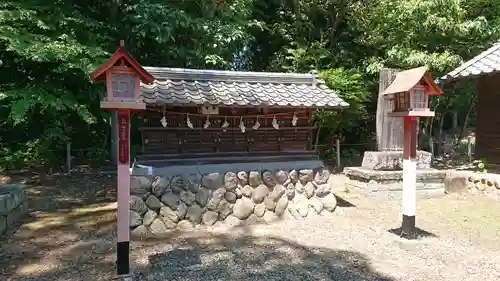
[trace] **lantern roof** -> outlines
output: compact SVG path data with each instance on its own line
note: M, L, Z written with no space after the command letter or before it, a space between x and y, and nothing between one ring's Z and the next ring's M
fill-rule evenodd
M427 94L443 94L443 92L440 88L434 81L430 72L429 71L427 66L425 66L416 68L399 72L396 74L396 78L382 94L383 95L393 94L401 92L406 92L410 90L418 84L421 83L428 87L426 90Z
M139 76L141 81L145 84L150 84L154 82L154 77L141 66L126 50L123 41L124 40L120 41L120 46L110 58L106 62L102 64L93 72L92 72L90 76L92 80L97 81L103 80L106 78L105 74L107 70L108 70L121 60L125 62L125 64L130 66Z

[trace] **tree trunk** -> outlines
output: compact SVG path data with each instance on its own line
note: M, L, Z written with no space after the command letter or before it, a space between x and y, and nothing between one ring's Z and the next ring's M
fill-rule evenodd
M464 137L464 133L467 127L470 120L470 115L475 106L477 99L476 95L474 95L471 99L471 100L468 111L465 118L464 123L461 129L461 131L459 135L459 140L462 139ZM459 143L459 141L456 144L457 147Z
M441 155L443 143L442 144L443 140L442 138L443 130L444 121L446 114L446 112L443 112L439 121L438 138L438 147L437 152L438 150L438 155Z
M434 142L435 138L433 137L434 135L434 130L433 126L435 118L435 116L431 117L433 118L428 119L429 121L429 127L428 131L430 138L430 142L429 144L431 151L432 154L435 155L435 151ZM441 100L439 96L436 103L436 104L434 107L433 111L436 112L438 107L439 107Z

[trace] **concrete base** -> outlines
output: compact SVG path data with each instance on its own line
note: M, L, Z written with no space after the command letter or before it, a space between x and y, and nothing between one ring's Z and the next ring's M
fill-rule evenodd
M363 161L361 167L369 170L386 171L402 170L403 155L403 151L366 151L364 154ZM431 165L432 158L432 154L428 152L424 151L417 151L416 159L417 161L417 169L430 169Z
M348 178L345 184L346 188L365 195L374 195L381 196L387 199L402 199L402 171L375 171L360 167L348 167L344 169L344 173ZM433 169L424 169L422 170L417 170L417 182L416 186L417 190L417 198L433 198L445 196L445 188L444 179L447 172Z

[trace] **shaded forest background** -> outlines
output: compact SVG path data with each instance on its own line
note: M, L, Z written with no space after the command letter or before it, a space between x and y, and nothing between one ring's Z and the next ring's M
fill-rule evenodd
M85 150L85 158L96 165L110 158L110 113L99 109L99 99L105 88L89 80L88 74L116 50L119 40L124 39L128 49L143 66L155 66L263 71L304 72L316 69L331 87L338 90L351 107L341 113L317 112L316 125L322 127L319 144L328 144L334 135L342 135L346 143L366 144L355 149L360 152L373 143L376 99L378 87L378 71L383 67L408 68L429 64L436 78L484 50L500 38L500 6L497 0L186 0L14 0L0 2L0 167L7 168L38 165L59 165L64 162L66 143L71 142L73 149ZM445 85L446 95L432 101L437 117L421 122L424 135L439 135L442 130L474 125L474 82Z

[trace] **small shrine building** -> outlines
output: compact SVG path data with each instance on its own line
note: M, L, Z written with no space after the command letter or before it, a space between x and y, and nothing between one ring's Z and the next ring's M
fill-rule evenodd
M317 158L315 154L312 118L315 109L325 109L338 110L349 106L337 94L334 90L330 89L313 73L304 74L257 72L222 71L155 67L144 67L154 78L154 82L150 84L141 83L141 97L146 106L146 110L142 112L143 124L140 128L142 141L140 162L153 165L162 163L167 159L182 159L182 163L189 163L189 159L202 157L214 160L222 156L239 158L257 156L255 157L280 158L287 157L291 160L302 157Z

